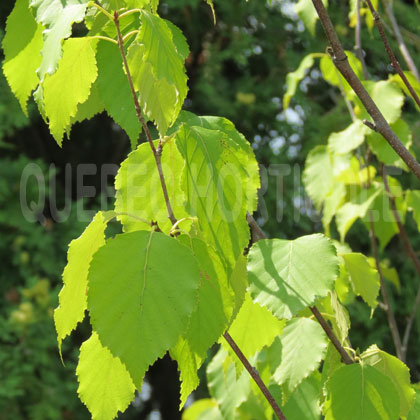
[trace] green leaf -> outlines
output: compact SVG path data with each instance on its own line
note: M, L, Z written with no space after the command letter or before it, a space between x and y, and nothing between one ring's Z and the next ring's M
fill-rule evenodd
M307 318L295 318L288 323L279 339L282 345L281 362L275 371L273 377L276 382L284 385L288 393L293 392L297 386L317 368L324 357L327 349L328 340L321 326L317 322Z
M320 234L316 234L302 237L292 241L276 239L270 240L261 240L253 245L248 255L248 276L250 285L249 290L254 301L267 308L280 319L289 319L299 311L314 304L319 297L324 297L333 289L334 282L339 272L338 260L334 246L326 237Z
M135 217L143 219L148 222L155 221L163 232L168 233L173 226L168 217L165 201L155 160L149 143L143 143L134 151L129 154L126 160L122 163L115 180L116 195L115 210L119 214L118 218L122 223L126 232L142 229L147 229L147 225ZM184 162L172 139L164 144L161 158L161 162L170 201L174 214L178 220L189 216L184 209L184 194L179 184L179 179L183 169ZM158 144L156 140L155 147Z
M330 293L330 295L321 300L317 305L325 318L330 321L333 327L334 332L342 344L346 341L350 327L350 318L348 313L346 309L338 300L337 294L335 291Z
M267 309L262 307L258 304L253 302L250 295L246 293L244 302L238 314L229 329L229 333L247 359L250 359L265 346L270 346L276 337L281 334L286 320L280 320L273 316L271 312ZM235 361L238 371L242 370L243 366L239 359L231 352L231 358ZM231 349L223 342L226 349L229 351Z
M33 89L35 89L39 82L36 72L36 70L41 62L41 57L39 52L42 47L42 25L36 23L28 7L28 0L17 0L14 8L7 20L6 27L6 33L3 40L2 45L4 53L3 71L12 91L19 101L23 111L27 116L27 101Z
M370 366L362 364L354 364L344 366L334 372L326 385L328 394L324 407L325 420L352 420L356 419L361 420L394 420L398 418L399 408L399 398L397 390L390 379L379 371Z
M69 37L71 34L73 23L83 21L88 3L88 0L31 0L30 5L34 10L36 14L36 20L44 25L46 29L44 32L44 44L41 52L42 58L42 62L38 71L38 75L42 83L46 74L53 74L57 68L57 64L62 56L62 40ZM67 94L62 95L67 97Z
M241 156L241 160L237 162L240 166L243 173L247 177L246 190L247 198L248 202L247 207L247 211L251 213L257 210L258 200L258 196L257 191L260 187L259 166L252 148L250 144L243 135L237 130L232 122L225 118L212 116L201 116L199 117L189 112L181 111L177 123L185 122L189 127L197 126L213 130L217 130L227 135L231 141L235 143L244 152Z
M249 240L249 231L246 216L248 202L247 193L248 174L244 171L241 162L246 162L248 158L240 147L226 135L220 131L208 129L196 126L192 127L183 124L176 135L176 144L185 162L185 166L181 181L181 185L186 197L185 207L189 214L198 218L198 225L206 241L213 246L224 263L225 269L229 276L239 256L247 245Z
M408 171L407 167L396 152L394 150L382 136L376 132L372 131L367 137L368 145L382 163L402 168ZM395 123L391 124L391 127L408 150L412 143L412 135L409 126L402 119L398 119Z
M298 68L293 72L288 73L286 77L286 92L283 97L283 108L286 109L289 107L290 101L295 94L297 87L299 83L304 77L308 69L313 66L314 62L314 54L309 54L303 58Z
M199 384L197 372L207 355L207 351L219 338L226 329L231 316L234 304L233 291L229 288L227 276L219 259L213 250L206 245L203 241L183 235L179 239L182 243L191 248L200 266L201 282L198 293L198 303L191 316L186 330L183 336L171 351L171 356L177 361L181 375L181 408L185 403L188 396Z
M296 4L294 9L297 14L313 37L315 34L315 28L316 22L318 18L318 15L311 0L299 0ZM322 0L325 7L328 7L328 0Z
M415 392L410 383L410 372L407 366L401 361L395 357L379 349L376 345L372 345L360 356L363 362L373 367L388 377L393 383L397 390L399 395L400 407L399 416L405 418L408 414L415 398Z
M101 344L97 335L94 331L91 337L81 345L80 351L79 362L76 371L79 383L78 392L80 399L87 407L92 415L92 419L111 420L117 416L118 411L123 412L134 398L135 387L131 378L126 368L119 359L113 356L109 350Z
M78 105L84 102L88 99L91 87L97 76L97 69L95 56L96 40L86 37L84 38L71 38L64 43L63 52L63 57L60 62L57 71L52 75L47 75L43 84L44 109L49 122L50 131L59 145L61 146L64 133L68 130L72 117L76 116Z
M360 120L356 120L351 124L344 130L340 132L336 133L332 133L329 137L328 141L331 151L336 154L346 154L350 152L355 149L363 143L366 134L370 131Z
M344 184L340 182L335 182L331 190L325 198L323 210L322 215L322 222L325 230L325 234L329 237L329 226L333 218L336 214L338 210L341 206L346 196L346 188Z
M340 254L344 260L346 269L349 274L351 283L355 294L362 297L365 302L373 309L377 307L377 297L379 293L380 284L378 271L370 265L367 257L360 253L346 253L348 254Z
M99 248L105 244L105 230L107 223L114 214L108 213L98 212L92 221L79 238L75 239L70 243L67 258L68 261L63 273L63 281L64 285L59 295L59 305L54 312L54 320L58 337L58 343L61 353L61 346L62 340L74 330L79 322L84 319L85 310L87 309L87 298L88 274L89 268L93 255Z
M282 410L287 419L310 420L319 420L320 418L321 410L319 401L321 390L319 374L317 372L302 381L288 398L286 403L282 408Z
M404 96L400 88L396 84L389 81L381 81L377 82L369 81L365 81L364 85L373 100L378 106L378 107L383 114L385 118L390 124L395 122L401 117L401 109L404 102ZM355 101L360 104L361 113L357 118L364 119L370 119L369 115L358 99Z
M142 24L139 34L129 48L127 57L135 88L140 94L140 103L146 115L155 122L161 135L165 135L168 128L173 124L179 113L188 91L186 74L184 66L186 41L182 39L181 30L175 30L172 24L169 28L165 20L143 10L142 15Z
M390 203L388 193L382 188L380 193L373 202L369 212L364 216L363 220L368 230L370 229L370 222L372 217L375 233L379 241L380 249L383 250L389 242L399 231ZM388 176L388 181L391 192L395 198L396 207L400 218L403 223L405 218L406 206L405 202L402 196L403 191L398 181L394 178Z
M415 394L416 392L416 397L413 405L408 415L406 420L417 420L420 412L420 390L417 388L416 387Z
M351 97L352 93L352 89L348 83L341 74L335 66L329 54L324 54L320 61L320 69L325 80L332 85L343 89L347 96ZM348 59L350 65L358 77L358 78L362 80L364 79L362 65L359 59L350 51L345 50L345 53Z
M234 363L230 359L227 352L221 347L207 367L207 377L209 390L212 397L217 401L220 410L225 420L234 420L237 409L247 398L251 390L249 373L244 369L241 374L237 379Z
M206 398L197 400L185 410L182 414L182 420L224 420L218 408L217 402L214 399Z
M71 126L78 122L82 122L82 121L91 119L94 116L104 111L104 104L100 95L97 83L97 79L93 85L92 85L89 97L86 101L78 105L76 116L71 119Z
M98 76L97 84L100 96L108 114L120 127L124 129L130 139L130 141L133 149L136 145L141 130L141 126L136 114L132 95L129 86L127 78L123 70L121 56L118 47L108 42L100 41L97 50Z
M318 211L329 193L333 185L333 176L331 160L327 146L322 145L318 145L310 151L307 157L303 174L303 180L306 191L314 203Z
M420 190L408 190L406 193L406 201L408 209L413 212L413 216L416 223L419 231L420 231Z
M119 235L109 241L94 255L89 272L88 307L93 328L97 333L102 344L110 349L111 353L122 361L127 368L137 388L139 389L145 372L149 366L175 344L185 329L189 318L196 304L197 292L200 280L200 271L196 260L191 251L175 239L158 232L137 231Z
M343 241L349 229L358 218L363 218L378 195L381 193L382 189L375 186L368 189L361 188L354 197L350 197L350 201L346 202L336 213L336 221L341 240Z

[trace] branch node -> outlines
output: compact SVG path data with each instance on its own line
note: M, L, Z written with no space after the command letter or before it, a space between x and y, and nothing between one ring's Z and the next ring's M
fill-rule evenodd
M362 121L364 125L365 125L371 129L376 132L378 131L377 126L373 123L365 119Z

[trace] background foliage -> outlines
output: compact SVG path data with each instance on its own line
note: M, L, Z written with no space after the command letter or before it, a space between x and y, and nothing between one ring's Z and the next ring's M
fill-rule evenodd
M22 114L2 75L0 75L0 281L0 411L5 419L89 419L87 411L77 399L74 369L78 353L76 349L88 334L83 325L64 347L66 368L60 363L51 313L56 305L68 243L82 232L88 220L80 223L76 209L83 199L76 191L76 165L83 163L120 163L129 150L129 141L125 134L104 115L78 125L71 131L72 142L64 141L62 150L54 142L33 104L29 103L29 119ZM229 118L252 143L258 160L262 166L262 180L267 186L262 190L258 221L270 236L289 239L323 230L320 221L304 192L300 176L308 152L317 144L325 144L330 133L344 128L351 122L341 96L324 82L316 66L305 76L287 112L282 107L286 74L297 68L303 56L311 52L323 52L327 44L318 24L312 37L293 12L293 2L273 0L270 5L260 1L244 1L215 2L217 25L213 25L211 10L200 0L176 0L160 4L160 15L169 18L182 29L190 44L191 54L186 63L190 89L184 109L203 115L221 115ZM121 418L154 418L159 412L163 419L177 419L179 391L175 364L166 356L149 370L145 390ZM59 209L70 196L72 203L70 217L65 223L58 223L48 204L39 209L38 221L30 224L21 217L19 198L20 178L25 165L36 160L47 178L56 171ZM384 350L394 352L384 315L379 312L371 320L369 310L356 299L349 309L352 321L352 345L364 349L374 343ZM416 292L418 280L398 241L395 237L385 251L386 256L398 271L403 288L396 296L394 303L397 319L404 319ZM405 31L413 55L418 58L420 25L415 4L395 0L395 12ZM388 77L388 60L376 33L365 30L363 34L367 65L378 79ZM345 47L351 48L354 43L353 30L348 27L348 8L338 1L330 1L330 13ZM363 223L358 221L347 236L353 250L369 254L369 238ZM420 342L420 323L418 318L407 361L415 382L420 381L420 359L416 349ZM419 157L419 120L413 105L408 101L404 108L405 118L412 126L414 150ZM0 4L0 36L15 1L7 0ZM420 249L420 241L414 221L408 216L407 227L415 249ZM100 195L83 203L86 209L99 209ZM99 176L90 176L87 182L99 191L102 183ZM411 174L400 178L405 188L415 187ZM207 396L204 375L196 397ZM36 185L29 184L28 197L37 197ZM72 31L83 33L84 27L75 25ZM66 164L71 164L70 171L66 176Z

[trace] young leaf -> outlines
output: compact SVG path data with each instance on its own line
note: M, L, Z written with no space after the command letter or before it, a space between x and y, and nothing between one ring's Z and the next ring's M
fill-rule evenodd
M409 169L390 145L385 141L383 141L383 137L378 133L372 131L367 137L368 145L382 163L386 165L390 165L399 167L405 170ZM401 119L399 119L391 125L391 127L408 150L412 143L412 137L410 129L407 123L406 123Z
M139 388L148 366L175 344L187 326L188 320L196 304L197 292L200 280L200 271L196 259L190 250L175 239L158 232L137 231L119 235L109 241L94 255L89 272L88 307L93 327L97 333L102 344L110 349L111 353L125 364L137 388Z
M238 314L229 329L229 333L243 353L247 359L250 359L265 346L270 346L275 338L282 333L286 321L275 318L268 309L262 307L258 304L253 302L250 295L246 293L244 302ZM231 352L231 358L235 361L238 371L242 370L243 366L237 357ZM230 349L223 340L224 347L229 351Z
M318 15L311 1L312 0L298 0L295 6L295 11L299 17L303 22L305 26L312 35L313 37L315 34L315 28L316 22L318 18ZM322 0L325 7L328 7L328 0Z
M303 175L303 180L306 191L314 203L318 211L321 207L323 202L333 187L333 176L331 158L327 146L322 145L318 145L310 151L306 160Z
M57 71L52 75L47 75L43 84L44 110L49 121L49 125L51 133L59 145L61 146L64 133L68 130L72 118L76 116L78 105L84 102L88 99L91 87L97 76L97 68L95 56L96 40L86 37L84 38L71 38L64 43L63 50L63 56L59 64Z
M390 124L395 122L401 117L401 109L404 102L404 96L400 88L396 84L389 81L380 81L376 82L370 81L365 81L364 85L366 89L383 114L385 118ZM361 119L370 118L369 115L358 98L356 102L360 104L361 114L357 117Z
M399 396L397 391L391 380L385 375L371 366L359 363L344 366L335 371L326 384L327 396L323 411L325 416L325 420L352 420L356 419L361 420L394 420L398 418L399 408Z
M344 130L340 132L336 133L332 133L329 137L328 141L331 151L336 154L346 154L350 152L355 149L363 143L365 136L370 130L363 124L361 120L356 120L351 124Z
M70 243L67 257L68 261L63 273L63 281L64 285L59 295L59 305L54 312L54 319L58 337L58 343L61 353L61 345L62 341L84 318L84 314L87 307L87 298L88 274L90 263L94 254L99 248L105 244L105 230L107 223L114 214L108 213L98 212L92 221L79 238L75 239Z
M97 50L98 77L97 82L99 93L108 114L120 127L124 129L130 139L130 141L133 149L136 145L141 130L141 126L137 117L131 92L129 86L127 78L123 70L121 56L118 47L108 42L100 41Z
M41 23L47 28L44 32L44 44L41 52L42 58L42 62L38 71L38 75L42 83L46 74L53 74L57 68L57 65L62 55L62 40L69 37L71 33L73 23L77 22L81 22L84 18L88 2L88 0L31 0L30 5L35 11L37 22ZM64 97L68 94L62 94Z
M339 272L338 260L334 245L326 238L321 233L302 237L292 241L276 239L270 240L260 240L252 246L248 256L248 276L250 285L249 290L254 301L267 308L280 319L289 319L301 310L314 304L319 297L323 297L333 290L334 282Z
M408 414L415 398L415 392L410 383L410 372L407 366L401 361L395 357L379 349L376 345L372 345L361 355L361 359L367 364L373 367L388 377L393 383L399 393L400 407L399 416L405 418Z
M214 399L208 398L196 400L184 411L182 415L182 420L223 420L223 418L218 407L217 403Z
M220 410L225 420L234 420L237 409L247 398L251 390L249 373L244 369L238 379L234 364L230 359L226 351L221 347L207 367L207 375L208 385L211 396L217 401Z
M173 226L168 217L165 201L155 160L149 143L142 143L135 151L131 152L122 164L115 179L116 196L115 211L122 214L118 216L126 232L148 228L145 223L135 218L137 217L149 222L155 221L163 232L168 233ZM182 172L184 163L182 158L176 147L174 142L171 138L163 147L161 158L161 163L171 205L176 217L181 219L189 216L184 207L184 194L179 184L179 177ZM156 148L159 142L155 140Z
M313 66L314 62L314 58L313 54L309 54L303 58L298 68L293 72L288 73L286 77L286 92L283 98L283 108L286 109L289 107L290 101L295 94L298 84L304 77L308 69Z
M123 412L134 398L135 387L131 378L126 368L118 358L114 357L108 349L102 345L95 331L93 331L91 337L83 343L80 350L79 362L76 371L79 383L78 394L81 400L87 407L92 415L92 419L111 420L117 416L118 411Z
M174 29L169 27L165 20L143 10L142 15L142 24L139 34L128 50L128 62L135 88L140 94L140 102L145 113L150 119L155 121L159 131L162 136L166 134L168 128L173 124L179 113L188 91L186 74L184 66L186 41L181 39L180 31L176 31L176 38L173 37Z
M273 377L276 382L284 385L288 393L293 392L297 386L317 368L324 357L327 349L328 340L324 332L321 327L317 322L307 318L295 318L285 327L280 339L282 345L281 362L275 371Z
M27 116L27 101L33 89L35 89L39 82L38 78L35 72L41 62L41 57L39 52L42 47L42 25L36 23L28 7L28 0L17 0L14 8L7 20L6 27L6 32L2 44L5 58L3 64L3 71L12 91L19 101L23 111Z
M358 218L363 218L366 214L377 196L381 193L382 189L381 187L374 186L368 189L361 188L358 193L342 206L336 213L336 221L341 240L343 241L349 229Z
M352 286L356 295L361 296L366 303L373 309L377 307L377 297L379 293L380 284L378 271L370 265L368 259L363 254L357 253L348 253L341 255L344 260L347 272L349 273Z

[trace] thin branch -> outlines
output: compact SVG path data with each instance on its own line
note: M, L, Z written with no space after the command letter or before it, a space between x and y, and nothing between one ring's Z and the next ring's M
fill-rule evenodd
M252 242L256 242L261 239L266 239L267 237L266 235L258 224L255 220L253 216L248 212L247 213L247 221L251 229L252 237Z
M309 308L325 332L328 337L339 353L342 359L343 363L347 364L351 364L356 363L350 356L341 344L337 337L334 333L331 328L317 308L314 306Z
M377 270L379 275L381 293L383 298L384 304L384 309L387 316L388 322L396 351L397 356L399 359L404 361L404 355L402 350L402 346L401 339L395 317L394 313L391 308L389 296L387 291L380 264L378 249L376 240L375 231L372 214L372 210L369 210L369 217L370 227L369 232L371 240L372 248Z
M397 22L393 11L392 4L386 0L382 0L385 7L386 12L390 21L399 46L400 51L403 56L406 63L411 72L412 72L418 81L420 82L420 76L416 66L407 48Z
M269 403L277 417L281 420L287 420L285 416L276 402L274 398L262 380L256 369L252 366L244 355L228 332L224 332L223 336L242 363L261 391Z
M354 48L357 56L362 65L362 70L364 78L368 80L369 76L366 65L363 52L361 40L361 21L360 6L361 0L357 0L356 5L356 17L355 40L355 46Z
M384 186L390 201L390 204L393 215L398 227L399 234L407 253L412 261L420 278L420 261L412 246L404 226L397 210L395 199L390 190L385 169L383 165L382 171L382 175ZM405 328L402 344L402 350L403 360L405 360L408 347L409 338L414 320L418 309L420 305L420 285L419 285L416 297Z
M376 130L381 134L417 177L420 181L420 165L417 161L407 149L389 125L384 117L349 64L347 57L339 40L337 34L331 21L321 0L312 0L318 15L324 28L326 34L331 44L332 49L330 53L337 68L352 88L363 104L375 123Z
M343 362L347 364L355 363L354 361L349 355L342 345L337 337L334 333L329 325L317 308L314 306L309 308L310 309L330 340L341 356ZM267 239L266 235L261 229L251 214L247 212L247 220L253 234L253 241L255 242L261 239Z
M129 84L135 107L138 120L142 126L150 146L152 150L158 171L169 219L174 224L177 222L172 209L161 164L161 156L162 150L160 147L156 149L146 122L143 116L139 102L135 90L131 74L124 49L124 45L119 23L119 16L117 11L115 11L113 20L116 28L118 39L118 44L123 62Z
M387 53L390 59L391 63L393 67L397 72L404 83L419 108L420 108L420 99L412 86L405 75L389 44L379 15L374 8L371 0L366 0L366 1L374 19L375 24L379 32Z

